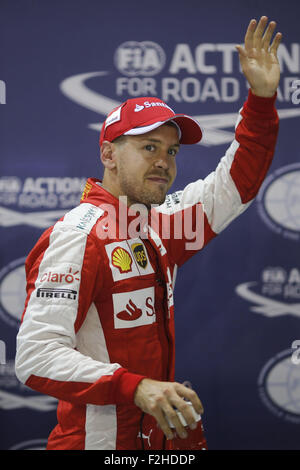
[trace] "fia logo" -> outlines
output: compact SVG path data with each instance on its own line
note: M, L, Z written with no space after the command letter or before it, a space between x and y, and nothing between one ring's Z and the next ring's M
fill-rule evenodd
M136 42L138 41L126 41L117 48L114 59L116 67L121 74L128 76L137 76L141 75L146 76L152 76L158 74L163 68L166 62L166 56L164 50L157 43L150 41Z
M300 375L299 365L291 360L291 350L289 349L278 353L273 357L263 366L258 379L258 389L260 397L270 412L282 420L291 422L295 424L300 424Z
M297 267L285 268L279 266L273 267L268 266L261 272L261 280L245 282L238 285L235 290L238 295L251 303L250 311L272 318L288 314L300 318L300 303L295 301L299 300L300 294L300 271Z
M258 212L264 223L275 233L283 237L297 242L300 238L300 210L299 206L300 192L300 167L299 163L294 163L289 165L279 168L267 177L262 186L257 197L257 206Z

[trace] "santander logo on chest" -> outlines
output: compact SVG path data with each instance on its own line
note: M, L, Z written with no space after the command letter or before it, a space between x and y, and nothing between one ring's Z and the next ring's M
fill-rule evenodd
M130 299L128 303L126 305L125 309L118 313L116 315L118 319L126 321L132 321L136 320L142 316L144 311L140 308ZM153 316L155 312L154 311L153 301L152 297L147 297L145 301L146 313L147 316Z
M114 324L115 329L130 328L139 326L153 324L156 320L154 304L155 295L153 286L148 288L127 292L117 293L113 294Z

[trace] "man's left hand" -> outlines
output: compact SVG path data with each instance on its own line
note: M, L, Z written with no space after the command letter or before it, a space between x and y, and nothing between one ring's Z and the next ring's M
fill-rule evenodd
M267 27L268 19L266 16L262 16L257 24L257 20L251 20L248 27L245 37L245 42L244 47L240 45L235 47L238 51L241 65L244 74L251 87L251 90L255 95L263 97L272 97L275 93L279 84L280 74L280 68L277 56L277 50L283 35L277 32L271 44L271 39L277 24L272 20Z

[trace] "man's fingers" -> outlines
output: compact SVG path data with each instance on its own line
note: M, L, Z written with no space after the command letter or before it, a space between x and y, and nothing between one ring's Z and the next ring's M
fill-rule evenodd
M258 24L254 32L253 37L253 47L256 48L261 48L262 43L262 39L263 33L265 29L268 19L266 16L262 16L260 19Z
M178 414L178 411L180 413L187 426L193 429L197 426L195 415L190 405L187 400L192 403L193 408L198 414L203 413L203 406L196 393L191 389L179 383L174 383L172 388L164 390L164 398L157 401L158 408L163 411L164 418L159 414L155 413L155 416L161 428L167 437L169 439L170 425L173 425L178 436L184 439L187 437L187 431Z
M270 47L270 51L275 55L277 54L277 50L280 43L282 39L282 35L281 33L277 33L275 36L273 41Z
M183 385L178 383L177 385L176 383L176 390L179 396L188 400L191 402L197 414L203 414L204 411L203 406L196 392L193 390Z
M164 412L169 422L172 423L175 429L177 434L182 438L187 438L187 432L180 419L176 411L172 406L168 405L164 408Z
M183 426L189 426L192 430L193 428L194 430L197 425L197 415L195 414L193 405L190 404L192 403L186 401L181 398L178 398L172 402L173 406L175 406L177 410L180 414L182 419L183 419ZM182 422L179 416L179 420L181 424Z
M162 410L163 409L158 409L155 414L153 414L160 428L165 435L168 440L173 439L174 437L173 431L171 429L169 425L165 415Z
M255 19L252 19L249 23L246 33L245 38L245 42L244 40L245 45L245 49L248 51L252 49L253 47L253 40L254 32L256 28L256 25L257 23Z
M247 54L244 48L242 48L244 47L240 45L236 45L235 47L240 55L241 58L247 57Z
M276 21L271 21L267 26L268 20L267 16L262 16L257 24L255 18L249 22L248 28L245 37L245 42L244 49L241 45L237 45L236 48L239 53L241 59L246 58L253 48L258 50L263 49L267 52L269 51L273 54L276 55L278 47L281 41L282 37L282 33L277 33L274 38L272 44L271 42L276 26Z
M270 45L271 39L272 36L276 26L276 22L272 21L271 21L268 26L266 30L262 39L262 48L266 50L264 51L267 51Z

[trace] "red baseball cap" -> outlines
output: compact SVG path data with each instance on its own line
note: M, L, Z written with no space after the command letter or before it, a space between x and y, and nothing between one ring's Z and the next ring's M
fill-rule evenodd
M110 112L103 124L100 136L100 148L104 140L111 142L118 137L122 135L137 135L149 132L169 121L171 121L176 124L179 135L179 142L182 144L194 144L200 141L202 137L202 132L199 123L191 117L184 114L175 114L173 110L164 102L156 97L139 97L128 100Z

